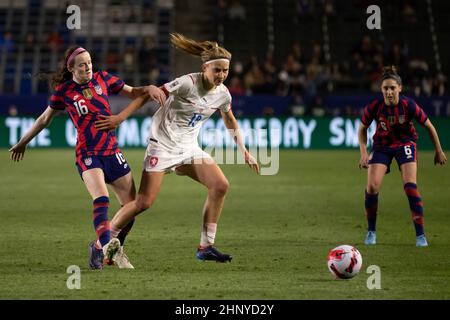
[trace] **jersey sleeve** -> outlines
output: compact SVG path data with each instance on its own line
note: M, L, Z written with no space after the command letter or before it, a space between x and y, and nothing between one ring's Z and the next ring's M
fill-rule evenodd
M66 106L64 102L64 94L62 88L61 90L61 86L57 86L55 91L50 97L48 104L49 107L56 110L63 110L67 107Z
M375 108L377 104L377 100L376 100L364 107L363 113L361 117L361 121L365 126L369 127L375 117Z
M170 82L166 83L163 85L165 89L170 94L176 95L180 95L187 94L191 88L194 84L192 77L188 75L184 75Z
M225 99L225 102L221 105L219 109L223 112L225 113L230 111L231 109L232 98L230 93L229 93L227 89L227 95Z
M408 111L410 114L411 118L414 118L419 124L424 125L428 118L426 114L423 110L415 101L411 100L410 100L408 104Z
M110 94L117 94L121 91L125 84L123 80L116 76L111 74L106 71L102 71L102 76L107 86L109 95Z

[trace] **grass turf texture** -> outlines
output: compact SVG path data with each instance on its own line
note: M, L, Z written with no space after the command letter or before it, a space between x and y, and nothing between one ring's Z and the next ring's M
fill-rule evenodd
M205 188L186 177L167 175L158 199L151 209L139 216L127 240L126 251L136 269L127 271L108 266L102 271L90 271L87 267L88 243L95 235L92 225L90 198L75 168L73 150L28 150L22 163L11 163L7 149L0 152L0 196L0 216L2 228L0 235L0 299L319 299L449 299L450 266L450 228L448 212L450 181L450 167L437 168L432 164L433 152L419 152L418 184L425 206L425 228L430 246L426 248L416 248L414 231L396 163L385 178L380 195L377 246L367 247L362 244L367 227L363 212L363 194L367 172L357 169L358 151L281 151L279 174L272 176L256 176L244 165L221 165L231 184L219 225L216 243L219 249L234 256L233 263L198 262L194 257L200 234L201 211L206 195ZM356 245L363 257L363 266L360 274L352 280L335 280L326 267L328 251L339 244ZM123 150L133 170L137 186L140 180L141 163L144 150ZM381 267L381 290L369 290L365 284L369 276L365 270L370 264ZM71 265L81 266L81 290L68 290L66 268ZM110 218L119 206L111 190Z

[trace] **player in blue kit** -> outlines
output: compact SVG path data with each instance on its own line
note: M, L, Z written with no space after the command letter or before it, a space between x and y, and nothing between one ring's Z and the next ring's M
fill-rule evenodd
M42 130L49 125L53 117L61 110L67 110L77 130L76 163L79 173L87 189L93 200L93 224L98 238L89 245L90 258L89 263L90 269L102 269L104 260L109 264L115 263L120 268L133 268L127 257L123 252L123 246L125 239L135 220L130 221L117 238L111 238L110 222L108 218L109 196L106 184L110 184L120 203L124 205L135 199L136 192L129 165L118 146L114 130L106 131L97 130L94 126L94 122L99 119L99 115L111 115L108 97L112 94L120 94L132 99L144 95L148 95L158 101L159 89L153 86L143 87L130 87L117 77L112 75L105 71L93 72L93 66L89 52L84 48L76 46L70 48L66 51L65 58L59 70L53 76L51 82L54 92L51 96L48 107L29 130L10 151L12 160L17 161L22 160L28 143Z
M359 168L368 168L368 178L365 193L365 212L368 223L368 230L365 240L366 245L376 245L376 222L378 206L378 194L385 174L390 172L391 159L395 158L400 170L405 192L408 199L416 234L416 246L421 247L428 246L424 231L423 208L422 199L417 187L417 158L416 141L418 137L412 121L415 120L427 129L435 148L434 164L444 165L447 159L441 147L438 135L433 125L424 112L415 101L400 94L402 87L402 80L396 71L395 67L385 67L383 72L381 89L383 94L383 98L377 99L365 107L358 134L361 157L359 163ZM373 138L373 145L370 157L367 151L367 130L374 119L377 123L376 133Z

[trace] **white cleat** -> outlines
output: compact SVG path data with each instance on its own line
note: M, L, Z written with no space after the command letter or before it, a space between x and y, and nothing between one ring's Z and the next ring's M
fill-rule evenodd
M113 261L120 269L134 269L134 266L130 263L129 259L125 253L123 251L123 246L121 246L116 255Z
M121 247L120 246L120 241L116 238L112 238L103 248L104 258L107 263L111 261L114 261L117 254Z

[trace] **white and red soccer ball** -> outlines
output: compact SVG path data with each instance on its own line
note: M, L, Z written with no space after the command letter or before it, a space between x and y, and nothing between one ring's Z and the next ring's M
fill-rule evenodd
M328 255L328 268L332 274L339 278L344 279L348 279L352 278L358 274L361 268L362 264L362 257L359 251L355 247L348 245L341 245L331 250Z

